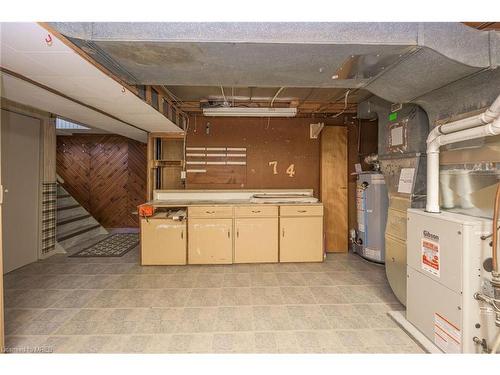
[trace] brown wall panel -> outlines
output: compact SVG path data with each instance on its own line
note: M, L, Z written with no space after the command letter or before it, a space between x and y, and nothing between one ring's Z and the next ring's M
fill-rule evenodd
M111 228L124 227L138 227L138 221L136 216L131 213L136 210L136 206L146 200L146 145L117 135L73 135L73 136L57 136L57 172L65 181L64 186L73 197L83 206L105 227Z
M309 188L314 190L314 194L318 197L319 187L320 145L318 139L310 139L309 132L309 124L318 120L307 118L295 118L291 119L281 118L233 118L193 116L190 120L187 138L187 147L247 147L246 183L240 167L238 171L233 166L227 166L228 170L232 169L239 177L231 181L228 177L228 172L220 173L220 179L213 173L205 178L188 176L186 188L191 189L239 189L292 188ZM295 174L291 178L286 172L287 168L293 163ZM274 174L273 168L268 162L277 161L277 174ZM192 169L202 169L199 165Z

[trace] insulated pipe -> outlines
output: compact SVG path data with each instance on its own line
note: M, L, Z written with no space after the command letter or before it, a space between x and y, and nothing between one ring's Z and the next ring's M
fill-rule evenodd
M500 114L500 96L498 96L491 106L483 113L475 116L439 126L433 129L429 134L427 141L427 197L426 212L440 213L439 200L439 150L441 146L462 141L500 134L500 126L499 122Z
M426 211L433 213L440 213L439 200L439 150L441 146L458 142L496 135L500 134L500 118L497 118L494 122L481 126L460 131L453 133L441 135L431 141L427 146L427 200Z

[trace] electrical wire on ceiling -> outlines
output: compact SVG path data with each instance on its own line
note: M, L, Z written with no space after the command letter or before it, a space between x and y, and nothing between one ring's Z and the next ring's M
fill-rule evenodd
M226 98L223 86L222 85L220 86L222 94L224 101L224 105L227 105L228 101L227 103L227 98Z
M285 87L281 87L276 93L272 99L270 105L270 107L273 107L274 102L278 96L281 92L282 91L286 88Z
M348 89L345 94L344 101L344 106L343 110L335 115L331 116L333 118L339 117L341 115L346 111L348 104L348 97L351 90L349 89Z

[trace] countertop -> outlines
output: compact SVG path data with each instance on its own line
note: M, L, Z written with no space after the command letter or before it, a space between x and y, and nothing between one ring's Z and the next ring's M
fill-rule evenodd
M229 199L225 200L152 200L145 203L157 207L180 207L197 206L238 205L272 205L276 206L293 205L322 205L322 202L253 202L249 199Z

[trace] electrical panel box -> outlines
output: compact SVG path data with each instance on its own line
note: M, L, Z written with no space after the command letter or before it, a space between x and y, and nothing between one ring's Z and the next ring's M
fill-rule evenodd
M407 320L419 330L442 351L446 353L479 353L483 349L477 342L483 341L490 346L498 330L494 323L495 313L490 307L474 299L475 292L488 293L491 285L491 275L484 267L485 261L491 257L491 248L488 241L480 237L491 232L492 226L491 220L446 212L437 214L415 209L408 209L407 236Z

